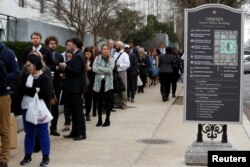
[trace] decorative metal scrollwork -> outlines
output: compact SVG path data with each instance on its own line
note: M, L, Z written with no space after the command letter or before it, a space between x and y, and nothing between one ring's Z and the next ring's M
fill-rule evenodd
M221 134L222 132L222 138L221 142L223 143L227 143L228 142L227 137L227 125L225 124L221 125L223 124L198 124L198 131L197 138L197 142L203 142L202 132L203 133L207 134L207 137L213 140L213 139L217 138L218 134Z
M208 135L206 136L212 140L217 138L218 134L221 134L223 131L223 125L221 124L202 124L202 132Z

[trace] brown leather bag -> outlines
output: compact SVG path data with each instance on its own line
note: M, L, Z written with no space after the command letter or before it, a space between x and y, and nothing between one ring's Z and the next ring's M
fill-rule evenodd
M57 95L53 95L50 100L50 105L55 105L58 101L57 97L55 96Z

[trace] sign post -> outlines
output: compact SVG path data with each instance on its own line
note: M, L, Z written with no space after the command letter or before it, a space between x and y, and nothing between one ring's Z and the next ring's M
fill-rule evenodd
M185 122L199 122L198 129L197 141L193 146L197 147L197 142L202 142L202 136L201 132L207 133L203 128L212 130L209 134L222 133L222 143L229 145L227 142L226 130L227 128L225 123L241 123L242 119L241 113L242 113L243 100L241 95L242 91L243 63L242 59L243 47L243 12L221 4L207 4L191 9L185 9L185 16L185 84L184 109L185 107L184 118ZM187 152L186 153L186 163L191 165L207 163L207 157L199 157L199 162L195 162L194 157L188 157ZM207 146L201 147L206 153L209 148L207 143L198 143L200 148L202 144ZM208 136L208 137L212 139L217 137L217 134ZM194 147L188 148L193 152ZM216 149L220 150L220 143ZM209 123L209 125L205 125L205 123ZM190 161L187 159L193 159Z

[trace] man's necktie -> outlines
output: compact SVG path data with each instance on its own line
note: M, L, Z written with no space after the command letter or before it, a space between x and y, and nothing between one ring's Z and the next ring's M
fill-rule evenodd
M52 52L52 56L54 63L55 61L55 52Z

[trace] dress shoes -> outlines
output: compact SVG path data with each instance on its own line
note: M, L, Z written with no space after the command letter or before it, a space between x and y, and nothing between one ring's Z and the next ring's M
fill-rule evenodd
M163 102L169 101L169 98L165 96L162 97Z
M64 138L74 138L75 136L75 134L74 136L72 132L67 135L63 135Z
M111 126L110 125L110 121L108 120L109 121L106 120L102 126L103 127Z
M89 115L86 115L86 121L91 121L91 120Z
M51 130L50 135L57 136L61 136L59 135L61 134L56 131L52 131Z
M8 167L7 163L1 162L0 163L0 167Z
M65 126L62 130L63 131L70 131L70 127L69 126Z
M121 110L126 110L128 108L124 105L122 105L121 108Z
M49 165L50 160L48 159L43 159L41 163L40 162L40 167L48 167Z
M20 163L20 165L24 166L31 163L31 157L24 157L24 158Z
M79 135L72 138L75 140L82 140L86 139L86 136L84 135Z
M98 120L97 125L96 123L97 128L98 126L102 126L102 120Z

